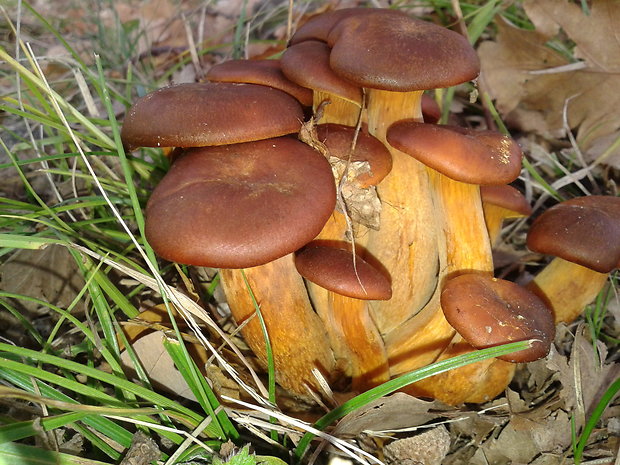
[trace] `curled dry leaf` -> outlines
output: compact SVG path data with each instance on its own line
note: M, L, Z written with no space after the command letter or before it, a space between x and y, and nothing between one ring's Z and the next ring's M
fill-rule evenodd
M497 21L498 31L496 41L483 42L479 48L483 75L498 108L508 120L525 131L531 131L548 136L563 136L566 129L563 124L563 110L566 105L569 129L577 129L577 141L590 159L596 157L609 146L601 143L602 138L613 139L613 135L620 134L620 114L617 110L620 102L620 43L617 39L617 26L620 22L620 3L613 0L596 0L591 3L590 15L585 15L577 3L564 0L547 0L543 2L528 0L524 2L525 11L536 27L534 31L519 29L501 18ZM578 61L572 62L547 44L559 36L561 30L575 45L572 56ZM606 162L620 167L620 149Z

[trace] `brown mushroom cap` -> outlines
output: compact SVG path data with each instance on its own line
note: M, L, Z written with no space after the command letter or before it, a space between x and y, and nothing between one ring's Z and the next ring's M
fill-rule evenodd
M292 46L286 49L281 58L282 70L286 77L295 83L307 88L332 94L354 103L361 105L362 97L362 91L360 87L343 79L334 73L330 67L329 63L330 49L325 43L317 41L306 41Z
M206 75L207 79L213 82L221 82L248 83L269 86L283 91L294 97L304 106L312 106L312 91L293 82L282 73L280 60L260 59L262 60L231 60L217 64L210 68Z
M568 200L552 207L539 216L533 223L528 234L527 245L532 251L552 255L594 270L600 273L608 273L620 265L620 197L604 196L587 196Z
M454 180L472 184L487 185L509 183L518 177L521 167L522 154L518 144L511 139L499 133L491 131L479 131L453 126L421 123L411 120L404 120L391 125L387 132L387 140L394 147L412 156L424 164Z
M290 39L290 45L296 44L303 41L316 40L327 42L329 34L333 27L342 20L351 16L360 16L374 13L376 9L359 7L357 8L347 8L338 10L334 10L324 13L315 16L301 26Z
M368 162L370 171L361 174L356 178L356 182L363 188L378 184L390 171L392 167L392 157L388 149L384 146L382 142L370 134L360 131L357 138L354 152L351 155L351 162ZM355 135L355 128L349 126L331 123L316 125L318 140L324 143L329 151L329 155L347 161L353 139Z
M395 91L411 91L431 89L451 86L474 79L479 74L480 64L475 51L462 35L431 23L413 18L399 11L382 9L372 9L367 14L347 16L330 29L327 42L332 48L330 56L330 65L336 74L362 87Z
M390 282L379 270L358 256L355 257L355 267L353 253L349 251L332 247L309 245L297 253L295 257L295 264L298 271L304 278L326 289L345 296L363 300L387 300L391 298L392 291Z
M161 88L137 100L127 112L121 134L123 142L130 150L140 147L196 147L237 143L270 138L293 133L299 131L303 117L302 108L294 98L279 90L264 86L249 84L219 83L190 83Z
M261 265L293 252L312 240L321 230L333 211L336 197L334 181L328 161L317 152L294 138L283 137L274 139L240 144L189 149L175 161L170 170L153 192L146 209L146 237L156 253L168 260L186 264L224 268L242 268Z
M483 203L494 205L515 213L519 216L529 216L532 212L532 208L522 193L515 188L509 185L489 185L480 187L480 192Z
M447 281L441 296L441 304L446 319L469 344L478 349L491 347L507 343L532 339L536 340L531 348L500 357L503 360L517 363L533 361L548 355L555 332L554 319L552 313L538 297L526 289L514 283L480 274L462 274Z

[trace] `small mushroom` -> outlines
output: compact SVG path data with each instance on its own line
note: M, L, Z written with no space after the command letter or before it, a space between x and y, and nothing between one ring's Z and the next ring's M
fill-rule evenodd
M362 91L360 87L336 75L329 66L330 49L324 42L314 41L306 41L291 46L285 50L281 58L283 73L292 81L313 91L313 108L316 112L318 108L325 100L331 102L322 108L322 114L321 123L337 123L352 126L356 124L361 109L362 97Z
M364 131L360 131L355 142L355 150L351 150L356 131L354 127L339 124L329 123L317 125L316 129L318 140L326 146L329 156L340 160L344 163L363 164L365 169L352 170L356 173L353 181L360 189L378 185L392 169L392 157L387 147L376 138Z
M427 166L436 218L446 249L445 263L440 272L440 283L453 276L474 271L492 276L493 268L491 245L484 219L480 195L480 183L504 183L517 177L520 169L521 152L515 143L497 133L471 131L449 126L421 123L411 120L404 120L391 125L387 134L387 141L404 154L408 154ZM403 323L386 337L386 345L393 370L400 373L413 369L423 363L430 363L452 344L459 344L454 338L454 329L444 318L439 300L440 286L431 300L415 317Z
M239 59L226 61L215 65L210 68L205 77L212 82L250 83L267 86L281 90L296 98L303 106L312 106L312 91L289 80L282 72L280 60L260 59L262 60L245 60Z
M490 244L481 203L480 185L498 185L513 181L520 173L522 154L516 142L499 133L490 131L478 131L452 126L422 123L412 120L404 120L394 124L388 129L387 138L390 145L410 155L428 167L436 201L443 213L443 229L446 235L448 255L448 273L464 270L493 271Z
M217 83L190 83L165 87L152 92L137 100L127 112L121 132L122 143L131 151L139 147L197 147L238 143L271 138L298 132L303 118L303 111L297 100L284 92L269 87L251 84Z
M517 363L534 361L547 355L556 332L552 314L543 301L527 289L509 281L493 278L486 275L472 273L460 275L448 280L441 295L441 303L446 318L465 340L477 349L487 348L511 342L534 340L530 348L497 358L507 361Z
M495 244L499 238L503 222L505 219L522 218L531 215L532 211L531 207L526 198L516 189L509 185L489 185L485 186L481 186L480 190L485 220L491 243Z
M603 288L609 273L620 265L620 198L609 196L587 196L568 200L552 207L539 216L533 223L528 233L527 244L532 251L556 256L556 258L540 272L527 287L547 302L554 311L556 322L572 322Z
M360 257L347 250L331 247L310 244L296 254L295 265L299 273L309 281L328 290L329 312L322 315L331 338L335 342L333 347L344 347L344 353L336 353L336 356L345 357L350 362L353 390L364 391L389 379L389 369L383 341L369 313L369 300L388 300L391 296L391 286L389 281L380 271Z

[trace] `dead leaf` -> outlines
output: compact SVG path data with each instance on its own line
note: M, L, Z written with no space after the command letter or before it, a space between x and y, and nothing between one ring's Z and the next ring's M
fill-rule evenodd
M566 410L574 411L577 431L580 431L587 419L605 391L620 375L620 365L616 363L605 363L607 352L605 345L597 340L595 345L583 335L585 328L581 327L577 330L569 360L559 354L555 353L548 359L547 364L551 369L557 370L557 377L564 388L559 392L564 401Z
M565 132L562 119L564 106L567 106L568 125L577 131L577 141L586 153L601 138L617 132L620 128L620 114L617 110L620 103L620 44L616 27L620 22L620 3L613 0L593 0L590 15L586 16L577 3L561 0L547 0L543 2L528 0L523 3L527 13L537 29L533 31L520 29L501 19L497 21L498 33L496 42L486 41L479 46L483 77L499 109L509 121L525 131L532 131L547 136L562 136ZM574 56L579 62L573 63L547 45L560 34L560 29L575 45ZM606 162L620 166L620 150ZM590 159L597 153L590 153Z
M163 344L164 333L160 331L155 331L141 337L132 343L132 347L153 385L161 389L187 399L196 400L192 392L181 374L175 366L172 359L166 350ZM193 349L197 352L202 354L201 359L196 359L196 354L193 355L194 359L199 367L204 367L208 357L204 348L195 343ZM127 351L121 352L121 361L124 368L133 373L133 365Z
M355 437L363 432L384 431L413 427L421 425L437 417L439 411L449 411L454 410L437 401L425 401L403 393L396 393L390 396L379 399L345 416L338 424L333 433L336 437Z
M84 281L73 258L64 246L51 245L41 250L21 250L16 253L0 267L0 279L2 290L39 299L62 308L67 308L84 285ZM49 308L41 306L35 302L20 300L20 306L31 312L39 314L49 314ZM84 308L79 303L78 308Z
M387 464L410 465L440 465L442 461L446 456L450 447L450 435L444 425L439 426L423 432L414 436L396 440L386 445L383 450Z

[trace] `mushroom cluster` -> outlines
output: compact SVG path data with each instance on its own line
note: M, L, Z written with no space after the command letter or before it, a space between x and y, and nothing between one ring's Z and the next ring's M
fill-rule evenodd
M453 86L476 78L479 71L478 57L465 38L454 32L394 10L352 8L329 12L312 18L297 31L279 60L235 60L214 66L206 76L210 82L170 86L144 96L130 108L121 134L126 147L174 147L170 170L153 192L146 208L146 238L160 257L180 263L220 268L222 284L232 314L251 350L266 364L265 341L248 286L259 303L273 351L278 383L292 393L304 397L320 388L315 371L340 388L344 377L354 391L363 391L400 374L456 354L513 341L535 339L531 348L500 360L493 359L430 378L407 388L408 392L454 403L486 401L501 392L511 380L515 364L545 357L553 340L556 299L555 278L540 276L528 288L495 278L491 250L504 218L529 215L529 207L521 195L507 184L518 178L522 154L514 140L494 132L436 124L437 112L424 98L424 90ZM620 217L618 204L603 207L575 204L597 215ZM535 227L528 243L535 251L563 255L542 245ZM549 221L558 229L561 220L554 217Z

